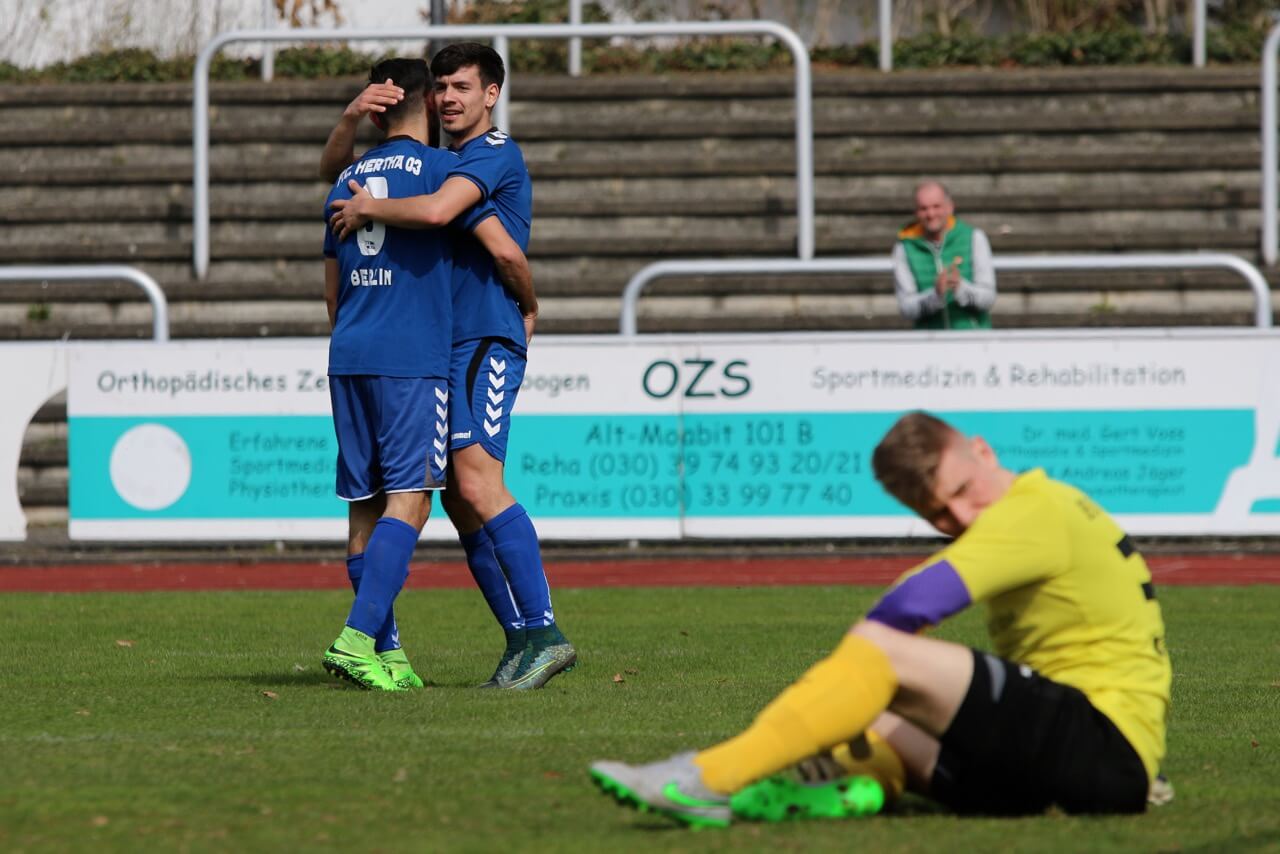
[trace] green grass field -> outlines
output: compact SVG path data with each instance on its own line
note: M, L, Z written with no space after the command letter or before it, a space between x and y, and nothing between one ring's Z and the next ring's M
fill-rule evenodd
M758 708L836 642L842 629L872 601L873 589L805 588L563 590L555 601L565 630L580 648L581 666L535 693L483 692L469 687L487 677L499 651L500 637L475 591L408 591L397 607L407 652L434 688L405 695L366 694L329 681L319 667L319 655L341 626L350 597L339 592L43 595L10 594L0 598L0 619L9 653L0 688L0 851L281 850L406 851L695 851L1184 850L1280 851L1280 588L1161 588L1176 679L1167 770L1178 789L1175 803L1137 818L1078 819L1055 815L1019 820L960 819L935 812L922 800L906 804L906 813L850 822L735 826L727 831L692 831L621 808L590 786L585 767L594 758L651 759L725 738L747 723ZM941 636L976 644L984 635L976 614L940 631Z

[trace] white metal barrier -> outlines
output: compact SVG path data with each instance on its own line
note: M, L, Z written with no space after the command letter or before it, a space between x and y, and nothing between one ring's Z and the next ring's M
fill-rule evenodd
M1277 199L1277 53L1280 48L1280 22L1270 30L1263 49L1261 96L1262 190L1261 194L1262 238L1262 254L1264 263L1269 266L1276 264L1278 253Z
M575 78L582 74L582 39L572 36L569 40L568 49L568 73ZM582 0L569 0L569 24L574 25L582 24Z
M153 340L160 342L169 341L169 325L167 300L162 289L152 277L138 269L124 265L88 265L44 266L35 265L31 266L0 266L0 281L63 282L67 281L124 280L136 285L146 293L153 309Z
M884 72L891 71L893 67L892 7L892 0L879 0L878 7L879 61L879 69Z
M624 290L618 331L624 336L637 335L637 305L640 295L649 283L657 279L681 275L719 276L773 274L834 274L841 273L892 274L892 261L887 256L879 258L825 258L802 260L786 258L702 259L663 261L648 265L631 277ZM1255 301L1254 321L1258 328L1272 327L1270 291L1266 280L1255 267L1237 256L1224 253L1170 253L1121 255L1090 254L1068 255L995 255L993 265L1000 271L1102 270L1227 268L1236 271L1246 280L1253 292Z
M603 38L618 36L766 36L776 38L790 50L795 68L797 199L797 255L804 260L814 257L813 125L811 71L807 47L794 31L774 21L726 21L716 22L593 24L463 25L392 30L354 29L243 30L219 34L203 47L195 63L193 112L193 268L198 279L206 277L210 260L209 169L209 71L213 57L226 45L238 42L314 42L423 39L512 38L542 39Z

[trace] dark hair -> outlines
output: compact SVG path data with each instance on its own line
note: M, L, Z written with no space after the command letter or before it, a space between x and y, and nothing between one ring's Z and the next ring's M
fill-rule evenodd
M487 45L473 42L463 42L448 45L437 52L431 61L430 68L432 74L436 77L451 75L468 66L476 66L482 83L485 87L496 84L501 90L505 80L505 70L502 58L495 50Z
M422 111L424 98L429 82L429 73L426 61L422 59L402 58L390 58L378 62L370 69L369 83L383 83L389 79L404 91L404 98L397 104L387 107L386 111L380 114L385 126L395 125L414 111Z
M902 416L890 429L874 450L872 461L874 475L884 489L908 507L919 513L925 510L931 501L937 469L942 452L950 443L962 437L951 425L925 412L915 411Z

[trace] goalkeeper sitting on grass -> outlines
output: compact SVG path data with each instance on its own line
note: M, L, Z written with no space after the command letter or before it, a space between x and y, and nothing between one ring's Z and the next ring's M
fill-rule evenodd
M714 747L645 765L597 761L590 772L600 786L623 802L650 808L692 825L727 826L732 816L761 819L851 814L856 809L843 784L803 785L770 775L796 765L875 777L891 797L907 786L959 812L1012 815L1040 813L1053 804L1070 813L1140 813L1163 755L1171 676L1162 620L1148 568L1130 540L1107 513L1080 491L1034 470L1019 475L1002 467L984 439L967 438L939 419L919 412L901 417L877 447L872 461L876 477L885 489L954 541L894 584L828 655L767 706L744 732ZM919 632L976 603L985 603L993 654L922 636Z

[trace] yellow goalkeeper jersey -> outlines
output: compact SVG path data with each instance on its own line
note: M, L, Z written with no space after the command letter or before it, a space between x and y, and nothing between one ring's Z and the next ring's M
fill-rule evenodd
M927 562L948 561L963 581L973 602L986 603L988 630L997 655L1029 666L1047 678L1078 688L1119 728L1143 761L1150 778L1156 774L1165 751L1166 716L1170 700L1171 667L1166 649L1163 620L1147 564L1115 521L1082 491L1048 477L1042 469L1019 475L1007 494L984 510L966 532Z

